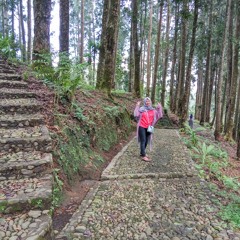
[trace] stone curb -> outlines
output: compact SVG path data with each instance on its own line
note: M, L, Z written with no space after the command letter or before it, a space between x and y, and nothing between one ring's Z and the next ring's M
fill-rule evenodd
M146 173L132 174L114 175L107 175L107 174L102 176L101 179L102 181L109 180L115 180L132 179L142 179L147 178L162 179L160 178L167 179L177 178L194 177L198 175L188 172L190 173L181 173L173 172L171 173L157 173L159 174L153 173Z
M62 230L60 234L55 237L55 239L63 239L70 236L67 235L69 234L65 234L68 232L72 233L75 229L76 222L77 223L81 221L85 211L91 204L101 184L102 183L98 182L91 188L86 196L78 208L78 210L72 215L71 220Z
M135 139L136 142L136 137L134 137L127 145L123 147L121 151L112 159L110 163L107 167L103 172L101 176L101 180L102 180L106 179L104 178L107 177L109 172L118 164L119 157L121 157L127 149L132 143Z

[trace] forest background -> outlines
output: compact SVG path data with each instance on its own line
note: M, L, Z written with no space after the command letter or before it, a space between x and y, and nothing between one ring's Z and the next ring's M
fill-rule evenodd
M97 1L84 0L80 1L68 0L53 1L49 0L28 0L27 4L21 0L1 0L0 5L1 9L0 28L1 36L0 40L1 54L7 57L14 58L31 65L38 75L57 87L60 95L71 102L77 89L84 86L90 89L98 89L112 99L112 91L130 92L137 98L145 96L150 96L153 102L160 101L164 108L178 115L182 127L191 112L195 118L201 125L208 124L214 129L215 140L219 140L223 137L228 141L236 141L238 145L237 156L240 157L240 104L239 63L240 7L237 0L216 0L212 1L200 0L179 0L173 1L167 0L115 1L111 0ZM55 46L51 46L50 38L51 34L50 27L52 20L52 10L54 4L59 6L59 51L54 51ZM191 108L189 102L194 100L194 104ZM55 60L59 64L54 67ZM196 96L192 95L194 88Z
M43 99L46 122L51 132L54 145L54 158L70 182L76 174L83 175L95 167L100 169L98 163L103 161L98 151L103 151L109 161L113 155L107 153L121 137L132 131L129 112L133 110L136 101L146 96L150 96L154 104L160 101L168 115L173 114L179 117L179 127L184 127L190 113L194 115L195 126L201 125L210 129L209 137L215 132L210 144L202 141L208 139L205 135L199 140L191 129L185 128L188 135L186 142L193 152L193 158L199 159L200 174L209 179L221 182L220 186L226 185L231 186L230 191L239 191L239 166L232 167L240 157L240 94L239 59L240 17L240 3L236 0L85 0L61 0L57 1L47 0L0 0L0 56L25 67L21 74L29 84L29 88L38 91ZM213 158L213 145L224 140L231 146L238 146L231 156L232 165L228 168L220 156L227 158L223 152L216 150ZM61 194L62 177L56 167L53 171L55 177L54 198L55 207ZM235 217L239 210L239 199L230 211ZM59 46L53 41L53 37L59 37ZM40 79L47 87L35 82L36 78ZM54 123L49 125L52 115L54 115ZM49 98L54 91L54 99ZM236 225L240 226L239 216Z

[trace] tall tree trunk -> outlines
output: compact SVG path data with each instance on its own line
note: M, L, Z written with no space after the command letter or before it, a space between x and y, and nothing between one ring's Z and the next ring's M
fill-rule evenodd
M227 1L226 12L226 20L225 25L223 38L222 42L222 46L221 48L222 50L220 58L219 70L217 87L216 92L216 104L215 109L216 115L215 128L214 135L216 140L220 140L221 130L222 126L221 115L222 101L221 97L222 97L221 91L222 93L223 74L224 59L226 47L226 43L228 31L229 23L229 16L231 5L231 0L229 0Z
M237 89L238 69L239 46L240 34L240 5L236 2L237 4L236 9L237 7L236 21L235 36L234 47L233 66L232 77L229 100L229 111L227 123L226 134L226 139L230 141L233 140L234 117L235 104L236 100Z
M155 52L154 67L153 80L152 89L151 98L153 103L155 103L156 90L157 76L159 64L159 57L160 49L161 31L162 23L163 11L163 7L164 5L163 0L162 0L160 4L159 13L159 18L158 27L157 38L155 46Z
M162 82L161 100L161 103L164 108L165 106L165 101L166 85L166 81L168 66L169 47L169 40L170 22L171 17L170 8L170 1L168 0L167 3L167 18L166 35L166 41L165 39L166 45L164 61L163 75Z
M92 12L92 19L93 23L92 27L93 37L94 46L93 55L93 81L95 84L96 80L96 49L95 42L96 44L95 30L94 32L95 26L95 20L94 16L95 8L95 1L96 0L92 1L93 5Z
M225 115L224 127L224 131L225 135L227 132L227 128L229 123L230 106L231 96L230 96L232 81L233 62L233 21L234 15L233 17L234 5L234 1L232 1L232 3L229 15L229 30L228 28L229 33L228 50L228 61L227 59L228 65L228 69L226 85L226 90L225 88L226 94L226 106Z
M135 68L134 79L134 86L133 84L134 90L134 96L139 98L141 97L140 86L140 60L141 50L139 50L138 41L138 34L137 30L138 22L138 1L136 0L132 0L133 7L132 10L132 15L133 29L133 33L134 51L134 64Z
M144 50L140 50L139 49L139 53L141 51L140 56L140 81L141 93L143 93L144 82L146 69L147 69L146 65L146 61L147 51L146 52L147 46L147 42L146 40L141 44L143 44L142 49Z
M197 25L198 15L199 0L195 0L194 3L194 16L193 25L191 42L187 68L186 74L185 89L185 94L183 94L183 96L181 100L182 102L181 107L182 107L181 111L180 120L180 124L183 128L184 123L187 119L189 102L190 93L191 85L191 71L193 59L194 50L195 46L195 41Z
M146 92L146 96L149 96L150 92L151 73L151 44L152 28L152 1L150 0L149 5L150 3L150 8L149 21L149 25L148 40L147 57L147 81Z
M214 126L216 118L216 111L213 112L213 117L211 122L210 125L212 128ZM217 84L218 74L217 76L218 68L216 71L216 74L214 82L214 88L216 89L217 88ZM216 107L216 93L214 96L214 104Z
M176 87L174 90L174 81L176 84L176 75L175 73L176 69L176 65L175 67L177 60L177 45L178 33L179 15L179 4L175 3L177 4L175 8L175 21L174 38L174 46L173 51L171 72L170 85L170 109L173 113L175 110L175 102Z
M235 119L234 136L234 140L237 141L238 128L240 128L240 122L238 120L240 116L240 76L238 76L238 88L237 99L236 104Z
M23 18L23 9L22 0L19 0L20 20L20 26L22 34L21 33L22 39L22 47L21 45L22 59L24 63L26 60L26 46L25 31L24 23Z
M94 18L94 2L92 1L86 1L86 8L91 10L90 11L89 14L89 18L87 32L89 44L88 45L88 81L91 86L95 86L95 67L94 63L95 55L94 57L95 51L95 40L94 25L95 27Z
M148 0L145 0L138 2L139 7L140 5L140 11L138 11L138 23L140 18L140 23L135 26L139 26L138 28L141 30L137 30L138 34L138 45L139 43L138 50L139 51L138 55L140 63L139 65L139 69L140 89L140 94L144 92L144 83L146 68L146 63L145 65L146 60L145 60L147 55L146 52L147 47L147 43L145 31L147 30L147 12Z
M31 57L32 43L32 28L31 13L32 11L31 6L32 8L31 0L28 0L27 3L27 13L28 11L27 18L27 22L28 36L27 53L27 57L29 63L31 61Z
M210 72L211 66L210 68L211 60L211 56L212 38L212 13L213 3L211 0L210 4L209 21L208 40L207 61L206 59L206 74L204 83L203 100L201 110L201 114L200 125L204 125L204 123L208 117L209 116L206 116L207 107L209 102L209 94L208 96L209 90L209 80Z
M3 37L8 37L9 35L9 30L8 15L8 4L6 0L3 0L2 7L2 13L3 25L2 23L3 27Z
M15 40L15 20L14 16L15 12L15 5L14 1L11 1L11 35L13 40Z
M85 23L84 18L84 0L81 0L81 33L80 48L80 63L83 63L84 47L84 27Z
M238 133L237 137L238 135L237 140L238 138L237 143L237 154L236 154L239 160L240 160L240 124L238 124ZM240 122L240 113L239 115L238 122Z
M128 88L128 92L132 92L132 86L134 78L134 50L133 33L133 24L131 20L131 27L130 42L130 46L129 63L129 77Z
M4 9L3 0L2 1L0 5L1 9L1 15L0 13L1 21L0 19L1 27L1 29L0 27L3 37L4 35L4 30L3 32L4 28Z
M60 6L59 10L60 14L60 31L59 40L60 48L59 46L60 56L60 60L67 60L69 56L69 0L60 0ZM63 55L65 56L62 56Z
M196 96L195 113L195 119L200 120L201 116L201 109L203 94L203 66L202 59L199 59L197 70L197 88Z
M221 114L221 130L220 132L224 131L225 120L226 113L225 108L226 110L226 101L227 95L226 97L227 93L226 94L227 90L227 84L228 86L227 79L227 73L224 73L223 78L224 81L223 86L224 86L223 88L222 99Z
M180 69L178 85L177 96L177 111L179 116L180 114L181 104L182 104L180 100L181 99L183 94L184 94L184 86L185 72L185 68L186 50L187 24L187 19L185 15L188 11L188 2L187 0L183 0L183 9L182 18L182 22L181 45L181 52Z
M106 38L105 45L101 46L106 49L105 50L105 65L103 73L103 81L99 82L97 86L110 97L111 97L111 87L113 83L114 79L115 72L114 71L115 60L117 60L112 56L116 56L115 55L117 41L118 31L118 26L120 11L120 0L110 0L109 15L109 17L106 28Z
M103 76L105 67L105 63L106 51L105 47L106 45L107 24L109 19L109 12L110 4L109 0L104 0L103 12L102 23L101 42L99 50L99 61L97 71L97 80L96 87L97 89L101 89L101 84L104 80Z
M35 0L33 1L34 15L34 31L33 52L33 58L34 60L42 58L37 54L51 53L50 52L50 30L51 10L51 0Z
M18 18L18 43L20 47L21 53L21 59L23 58L22 49L23 51L22 46L22 36L21 21L21 17L20 8L18 4L17 8Z
M216 53L214 59L212 58L214 57L211 57L211 61L210 65L209 82L208 97L208 101L206 111L206 122L208 122L209 124L210 120L211 108L213 92L214 79L216 71L216 67L213 65L216 65Z
M177 67L176 86L175 96L175 100L173 104L173 112L176 113L178 112L178 97L180 93L179 84L180 80L178 79L180 79L181 65L181 59L179 56L178 60ZM180 49L178 55L180 56Z

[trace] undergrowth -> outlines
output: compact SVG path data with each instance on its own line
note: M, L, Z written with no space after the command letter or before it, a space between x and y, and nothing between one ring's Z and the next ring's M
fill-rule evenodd
M124 139L128 137L132 130L132 123L128 112L126 108L118 104L117 102L113 103L101 98L91 101L90 106L87 101L81 101L77 98L70 103L66 101L61 101L64 112L59 112L57 108L55 108L55 124L57 127L57 131L51 133L54 145L53 150L53 154L58 170L55 171L55 181L53 193L53 206L57 207L63 199L61 198L65 180L70 185L77 181L85 179L89 179L104 166L106 159L102 158L104 152L108 151L122 139ZM91 92L82 89L81 94L83 99L90 99L94 98ZM61 181L63 181L63 186L61 185Z
M187 125L179 131L181 132L183 141L190 151L193 159L196 163L196 168L200 177L208 181L209 183L218 181L222 187L226 190L221 192L219 188L216 184L214 188L210 188L217 194L224 198L226 203L221 205L221 209L219 215L222 219L232 224L233 227L240 228L240 193L239 195L240 184L237 178L229 177L223 173L224 168L229 167L228 157L228 153L221 148L218 144L198 135L198 132L205 131L205 128L201 127L194 130Z

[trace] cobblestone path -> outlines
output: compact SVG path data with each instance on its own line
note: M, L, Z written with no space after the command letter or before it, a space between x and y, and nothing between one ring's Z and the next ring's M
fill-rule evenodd
M22 80L21 75L17 74L18 70L16 66L7 63L0 59L0 165L0 240L27 240L54 239L52 232L52 220L49 212L52 200L52 177L51 168L52 164L51 145L51 139L49 135L48 130L44 124L43 116L40 113L41 105L36 99L36 94L28 90L27 82Z
M125 240L198 240L240 240L240 234L232 230L229 225L223 222L218 218L217 213L220 207L220 197L211 192L206 182L199 179L194 169L194 165L187 151L180 141L177 131L173 130L162 129L156 131L154 135L154 142L153 151L148 153L152 159L151 163L143 162L139 157L139 151L136 139L134 139L113 159L111 163L102 175L102 181L92 188L88 195L72 218L62 231L56 238L59 239L64 239Z

